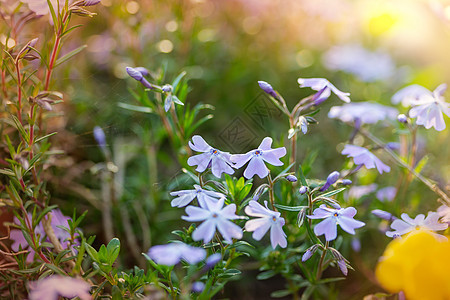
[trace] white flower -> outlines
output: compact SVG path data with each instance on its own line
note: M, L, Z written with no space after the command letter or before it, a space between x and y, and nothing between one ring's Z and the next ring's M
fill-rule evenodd
M439 222L439 214L436 212L429 212L426 218L424 214L420 214L415 217L415 219L410 218L405 212L400 217L404 220L398 219L394 220L390 227L395 230L386 232L386 235L389 237L400 236L410 232L417 229L423 229L432 231L436 231L445 230L448 226L448 224Z
M250 216L257 217L257 219L253 219L246 222L245 227L246 230L253 233L252 237L256 240L261 240L262 238L267 232L270 228L270 236L272 248L276 248L277 245L280 245L280 247L285 248L287 245L286 235L282 228L284 226L285 222L284 218L282 218L280 212L276 212L268 209L267 205L267 201L264 202L266 207L264 207L256 201L252 200L245 209L245 213Z

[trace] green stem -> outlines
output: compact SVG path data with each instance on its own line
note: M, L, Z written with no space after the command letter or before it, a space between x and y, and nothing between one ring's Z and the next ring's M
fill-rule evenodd
M329 241L326 241L325 246L322 253L319 263L316 278L316 280L319 280L321 277L323 270L322 271L323 266L323 262L326 255L329 244Z

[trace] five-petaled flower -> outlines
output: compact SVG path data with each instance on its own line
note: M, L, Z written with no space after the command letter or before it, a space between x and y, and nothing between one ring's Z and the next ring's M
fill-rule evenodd
M185 190L175 191L170 193L171 196L175 196L178 198L173 199L171 203L172 207L183 207L187 205L195 198L199 199L199 201L211 201L215 202L219 199L225 197L225 195L221 193L204 189L203 189L198 185L194 185L195 190Z
M154 246L150 248L147 254L152 260L159 264L171 266L176 264L182 260L183 260L190 264L195 264L205 259L206 255L206 249L190 246L181 242L177 242L164 245L160 245Z
M217 202L203 201L199 199L200 207L190 206L186 207L186 212L189 216L182 216L182 219L193 222L203 221L203 223L197 228L193 232L192 236L195 241L203 240L206 244L211 241L217 229L222 235L225 241L232 243L232 238L241 239L242 237L242 229L237 225L229 221L242 218L235 214L236 210L236 204L231 204L224 207L224 198L220 198Z
M259 218L253 219L246 222L245 227L246 231L253 232L252 237L256 240L261 240L262 238L267 232L270 228L270 237L272 248L276 248L277 245L280 245L280 247L285 248L287 245L286 235L282 228L284 226L285 222L284 218L280 217L282 213L270 210L267 206L267 201L264 202L266 207L264 207L256 201L251 200L248 205L245 209L245 213L250 216Z
M272 138L266 136L263 140L257 149L249 151L245 154L239 154L231 155L231 161L235 164L234 167L239 168L249 162L247 167L244 172L244 177L248 179L248 178L252 178L255 174L262 178L266 177L269 173L268 169L264 162L264 161L269 163L275 166L280 166L284 164L280 160L280 158L286 155L286 148L282 147L273 149L271 148L272 142Z
M363 164L367 169L376 168L381 175L384 172L390 172L390 167L386 165L377 157L373 154L366 148L348 144L344 146L344 150L340 153L349 157L353 157L355 165L359 165Z
M414 219L410 218L405 212L401 216L402 219L397 219L392 222L391 227L395 231L389 231L385 233L389 237L394 237L403 235L410 232L414 230L422 229L432 231L438 231L447 229L448 225L447 223L440 223L439 220L440 215L436 212L429 212L426 218L424 214L417 215Z
M325 234L326 241L330 241L336 239L337 235L337 225L340 225L343 230L351 234L355 234L355 229L363 227L365 223L353 219L356 213L356 209L352 207L335 209L333 208L329 208L323 204L319 206L321 207L315 209L312 215L306 216L311 219L324 219L323 221L316 225L314 229L314 233L318 236Z
M197 165L196 171L200 172L204 172L208 167L212 167L211 168L213 175L219 178L221 177L222 173L233 174L234 172L233 168L231 167L233 164L230 159L231 154L227 152L223 152L210 146L205 141L201 136L196 135L191 138L193 142L189 141L189 145L192 150L199 152L204 152L201 154L195 155L189 158L187 162L189 166L193 166Z
M314 100L316 105L317 105L326 100L330 96L332 92L343 101L347 103L351 102L349 97L350 93L343 92L338 89L331 83L327 79L321 78L298 78L298 82L301 88L305 87L309 87L314 90L318 91Z

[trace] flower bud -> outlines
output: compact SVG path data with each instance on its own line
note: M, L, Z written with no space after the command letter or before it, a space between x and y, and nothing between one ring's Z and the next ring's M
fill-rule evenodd
M126 70L129 76L138 81L140 81L144 78L143 77L142 73L134 68L130 67L126 67Z
M299 193L303 195L304 194L307 192L307 187L305 186L303 186L299 188Z
M327 178L326 183L320 189L320 191L324 191L326 190L339 179L340 173L336 171L335 171L331 173L330 173Z
M339 268L345 277L346 275L347 277L348 271L348 270L345 260L338 260L337 263Z
M106 137L104 132L101 127L97 126L95 126L93 132L94 137L98 144L99 144L100 148L105 149L106 147Z
M302 258L302 262L304 262L311 258L312 256L317 250L319 246L320 245L316 244L307 249L305 253L303 254Z
M275 98L277 98L277 95L272 86L268 83L264 81L258 81L258 83L261 89L266 93L270 95Z
M386 220L391 221L397 218L395 217L390 213L379 209L376 209L371 211L373 215L374 215L379 218Z
M348 179L343 179L342 182L343 185L348 186L346 185L351 185L352 183L352 181Z
M297 182L297 180L296 176L289 174L291 175L289 175L285 177L286 179L287 180L291 182Z
M167 84L163 86L162 89L163 92L168 93L172 92L173 90L172 86L168 84Z
M401 123L402 123L406 124L408 121L408 119L406 115L404 114L400 114L397 116L397 120Z

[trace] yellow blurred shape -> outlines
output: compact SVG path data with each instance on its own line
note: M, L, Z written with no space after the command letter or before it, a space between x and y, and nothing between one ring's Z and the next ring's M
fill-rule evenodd
M444 13L447 19L450 19L450 5L448 6L446 6L444 10Z
M170 53L173 49L173 43L169 40L161 40L157 45L158 50L163 53Z
M446 239L426 230L415 230L403 238L399 238L392 241L387 247L376 268L375 274L382 286L391 293L396 293L403 291L407 299L412 300L431 300L450 299L450 276L448 275L450 268L450 262L449 258L450 248L450 242Z
M178 23L174 20L167 22L165 26L166 30L169 32L175 32L178 28Z
M15 46L16 44L15 40L11 38L7 38L7 36L2 34L0 37L0 41L2 44L7 46L7 48L11 48Z
M126 4L126 9L128 13L132 14L136 14L139 10L140 6L139 6L138 2L134 1L131 1Z
M257 17L253 16L245 18L242 22L242 25L243 29L247 34L254 35L258 33L261 30L262 24L261 20Z
M296 62L299 67L304 68L308 67L312 65L314 60L311 51L306 49L304 49L296 53Z
M215 34L215 30L211 29L204 29L200 31L197 36L198 40L202 42L206 42L214 40Z
M397 20L396 19L392 14L387 13L383 13L373 17L369 20L369 25L368 23L370 33L376 36L378 36L390 30Z

